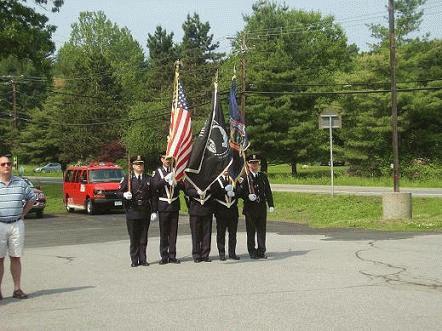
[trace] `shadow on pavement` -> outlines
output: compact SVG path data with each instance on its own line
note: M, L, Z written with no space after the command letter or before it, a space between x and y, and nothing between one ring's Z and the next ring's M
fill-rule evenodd
M65 293L70 292L87 289L95 288L95 286L83 286L79 287L60 288L40 290L35 292L29 293L29 299L24 299L27 300L31 300L38 297L43 296L51 295L61 293ZM20 301L19 299L15 299L11 297L4 297L4 299L0 302L0 306Z

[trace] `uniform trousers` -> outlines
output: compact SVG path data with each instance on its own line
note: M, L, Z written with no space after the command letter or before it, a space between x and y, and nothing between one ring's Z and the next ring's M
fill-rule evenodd
M176 244L179 214L178 210L173 212L159 212L160 241L160 254L162 259L176 258Z
M259 212L256 211L252 212L245 212L245 216L247 236L247 245L248 251L250 256L257 256L264 255L266 248L266 228L267 214L266 207L264 204L264 208L260 208ZM257 250L255 244L255 233L258 245Z
M147 236L150 223L150 219L128 219L126 220L128 232L130 240L130 254L131 260L133 264L139 264L147 262L146 251L148 241Z
M236 248L237 240L237 236L238 216L234 215L227 216L222 214L215 214L216 219L217 233L217 246L220 256L225 255L225 244L226 230L228 230L229 239L228 240L228 248L229 256L234 256Z
M190 223L192 238L192 255L193 259L208 258L210 253L211 243L211 239L212 221L213 215L202 216L190 215Z

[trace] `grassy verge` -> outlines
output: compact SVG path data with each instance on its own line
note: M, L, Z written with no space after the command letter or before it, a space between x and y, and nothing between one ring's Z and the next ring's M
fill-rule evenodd
M348 196L339 195L334 197L326 195L320 195L299 193L275 192L274 197L276 208L274 213L268 215L269 220L283 221L306 224L313 227L359 228L374 229L389 231L442 231L442 198L413 198L413 219L409 221L391 221L387 222L382 220L382 197ZM49 214L60 214L66 212L62 201L62 186L58 184L46 184L41 186L48 198L45 212ZM188 209L181 194L181 212L186 213ZM242 203L240 199L240 210L242 210Z
M421 231L442 230L442 211L440 198L413 198L413 219L409 221L382 221L382 197L343 196L339 195L334 197L322 195L279 192L275 192L274 195L276 209L274 214L269 214L269 219L286 221L307 224L313 227L360 228L384 230L389 231Z
M294 177L291 176L291 169L289 165L285 164L281 164L279 165L270 165L268 168L268 173L271 183L278 184L294 184L317 185L330 185L330 168L326 166L309 166L305 168L301 166L297 166L298 176ZM393 181L392 177L369 177L349 176L346 172L349 167L334 167L334 185L355 186L378 186L393 187ZM435 178L423 180L411 180L407 178L401 178L401 187L427 187L442 188L442 178Z
M63 202L63 189L62 185L58 184L41 184L40 186L47 198L47 204L44 212L47 214L58 214L66 212ZM37 185L39 183L33 182Z

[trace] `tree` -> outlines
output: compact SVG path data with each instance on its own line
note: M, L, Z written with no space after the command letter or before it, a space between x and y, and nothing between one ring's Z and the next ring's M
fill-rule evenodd
M420 24L422 23L423 11L420 7L425 4L427 0L395 0L395 14L396 34L397 44L399 45L410 40L406 37L411 33L419 30ZM389 30L388 25L378 24L367 24L371 31L372 36L380 41L378 44L371 44L372 48L375 49L379 47L388 45L389 37Z
M132 37L126 28L121 29L110 21L102 12L93 13L89 12L80 13L79 22L73 24L72 34L69 42L64 45L60 51L57 59L56 70L64 78L62 89L54 92L61 94L62 98L57 115L61 140L59 145L64 160L72 160L94 158L101 156L109 148L108 144L120 141L123 134L129 125L128 120L128 111L131 104L143 98L145 94L145 66L143 53L139 45Z
M149 52L149 56L147 61L148 65L147 82L147 88L150 101L157 100L162 97L166 98L171 96L174 73L174 64L177 59L178 61L178 51L176 46L173 41L174 33L167 33L167 31L160 26L157 26L154 34L148 34L147 45Z
M196 107L200 104L210 103L213 88L211 83L214 79L215 73L224 54L216 52L219 46L219 42L213 43L213 34L210 34L210 26L209 22L201 22L199 15L195 13L192 16L188 14L186 20L182 26L184 33L183 39L179 47L179 54L183 64L181 71L181 76L185 84L187 98L194 108L193 113L195 121L199 115L201 118L205 118L208 112L209 107Z
M296 173L296 163L316 161L320 155L321 133L317 128L317 117L320 110L317 96L298 93L311 91L309 84L333 82L336 70L349 70L355 48L347 45L347 39L341 27L335 24L333 17L322 17L320 13L295 10L269 2L261 2L253 6L253 14L245 17L246 25L238 38L246 38L247 46L254 45L247 50L247 70L248 80L246 89L251 91L247 93L246 120L252 150L265 155L269 161L291 163L292 173Z
M130 102L142 99L145 95L145 82L146 66L142 49L138 42L134 39L130 32L126 27L120 28L109 20L101 10L97 12L81 12L77 23L73 23L70 40L61 48L56 66L56 70L64 75L70 75L71 66L70 59L76 59L85 60L98 54L104 58L109 64L113 74L123 89L125 102Z
M54 44L51 39L52 35L56 27L48 24L48 18L44 15L38 13L33 9L24 5L25 1L11 0L2 0L0 3L0 43L2 46L0 49L0 58L7 57L13 55L19 59L30 59L36 68L47 70L50 64L48 57L52 54L55 48ZM62 1L56 0L53 8L61 7ZM46 0L38 0L35 2L46 4Z
M346 158L351 164L351 169L353 173L373 175L389 174L392 160L390 111L390 93L382 94L350 95L343 97L340 102L344 112L345 127L341 130L345 143L345 150ZM424 91L399 92L398 97L399 131L399 141L401 168L405 169L411 165L413 160L418 158L437 163L442 159L442 155L440 146L442 139L440 128L442 124L440 117L440 109L442 105L442 90ZM442 73L441 67L442 43L439 39L431 41L415 39L403 45L398 50L398 89L404 88L423 87L442 87L439 79ZM355 82L363 85L365 89L389 89L389 51L385 48L381 48L374 52L359 55L355 62L354 70L350 73L344 74L340 77L340 82Z

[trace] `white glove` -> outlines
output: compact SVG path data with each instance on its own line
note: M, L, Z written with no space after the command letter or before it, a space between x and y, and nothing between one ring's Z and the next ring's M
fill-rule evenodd
M250 201L256 201L257 197L255 194L249 194L248 197Z
M235 193L232 191L227 191L227 196L231 197L231 198L235 196Z
M242 178L241 176L238 180L239 183L241 184L244 180L243 176Z
M197 190L197 194L201 196L201 194L202 196L204 192L199 189Z
M131 200L132 198L132 193L130 192L125 192L124 191L123 196L126 200Z
M272 213L274 212L274 207L269 207L269 212Z
M227 192L232 191L233 191L233 187L230 183L229 185L227 185L226 184L225 189Z
M172 186L174 181L173 174L174 173L170 173L164 177L165 181L170 185Z
M151 220L152 221L156 221L158 217L158 213L151 213L150 221Z

